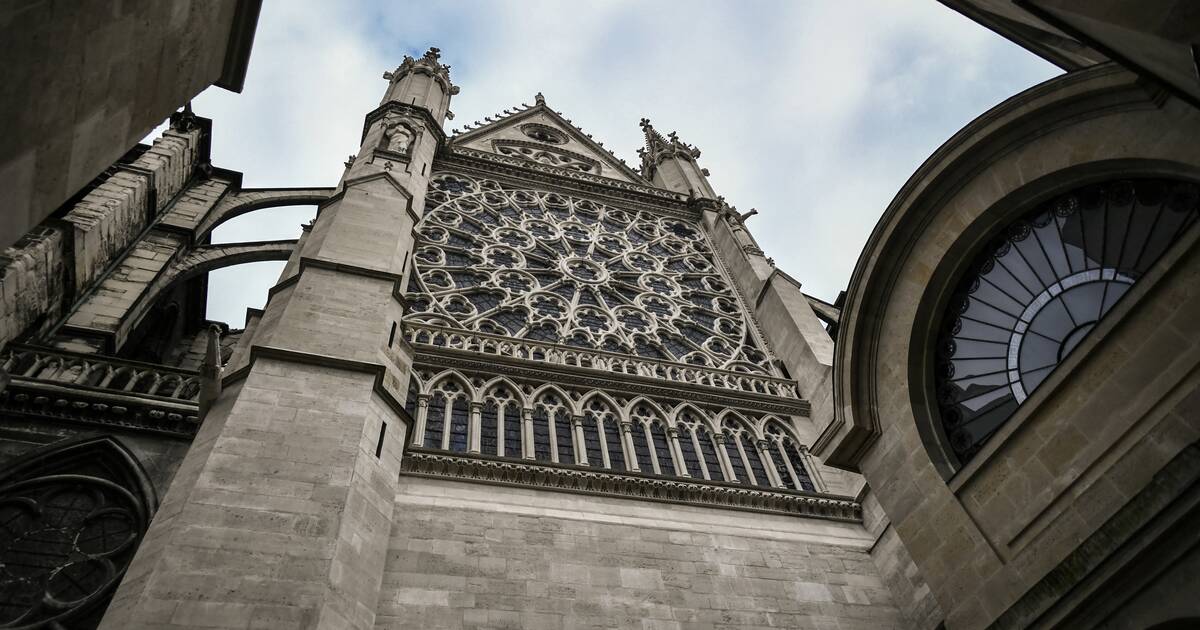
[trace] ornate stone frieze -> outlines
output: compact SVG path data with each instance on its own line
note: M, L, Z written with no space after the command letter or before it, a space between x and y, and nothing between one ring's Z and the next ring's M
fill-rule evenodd
M11 345L3 354L4 365L12 380L8 388L0 394L0 409L7 413L30 417L47 418L113 428L132 429L189 438L193 436L198 428L197 403L200 388L198 375L192 372L48 349Z
M687 199L680 194L650 186L622 181L560 167L532 162L526 160L463 147L456 145L439 157L439 166L450 165L489 177L508 175L520 178L525 184L531 181L540 185L559 188L570 186L575 190L589 194L598 194L618 198L628 203L641 204L647 209L652 208L658 213L695 219L699 214L685 205Z
M683 478L656 478L587 469L579 466L568 466L489 457L454 455L412 448L402 462L402 474L455 479L503 485L535 487L548 490L687 504L851 522L862 522L861 504L846 497L710 482L700 482Z

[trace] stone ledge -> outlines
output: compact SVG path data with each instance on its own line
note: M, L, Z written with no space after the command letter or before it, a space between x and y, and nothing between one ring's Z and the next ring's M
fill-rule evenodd
M401 462L401 474L422 477L439 477L510 486L524 486L554 491L607 496L806 517L845 522L862 523L862 509L859 503L847 497L772 489L678 478L650 477L547 463L438 452L410 446Z

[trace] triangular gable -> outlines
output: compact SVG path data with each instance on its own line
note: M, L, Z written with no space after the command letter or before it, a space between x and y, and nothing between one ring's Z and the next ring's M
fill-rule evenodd
M534 106L503 115L494 120L453 137L453 146L514 157L627 182L643 184L647 183L640 175L576 126L548 107L540 97Z

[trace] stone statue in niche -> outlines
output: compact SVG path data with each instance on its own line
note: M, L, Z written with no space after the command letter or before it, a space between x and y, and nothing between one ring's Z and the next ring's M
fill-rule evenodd
M387 118L383 124L383 133L379 147L381 150L404 155L408 154L415 138L415 134L410 127L398 118Z

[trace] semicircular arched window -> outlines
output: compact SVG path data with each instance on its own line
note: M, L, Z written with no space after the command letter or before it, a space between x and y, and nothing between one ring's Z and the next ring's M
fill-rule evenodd
M938 339L935 380L943 432L960 463L966 463L1163 254L1199 217L1200 185L1161 179L1132 179L1089 185L1051 199L1010 225L997 240L977 254L949 303Z

